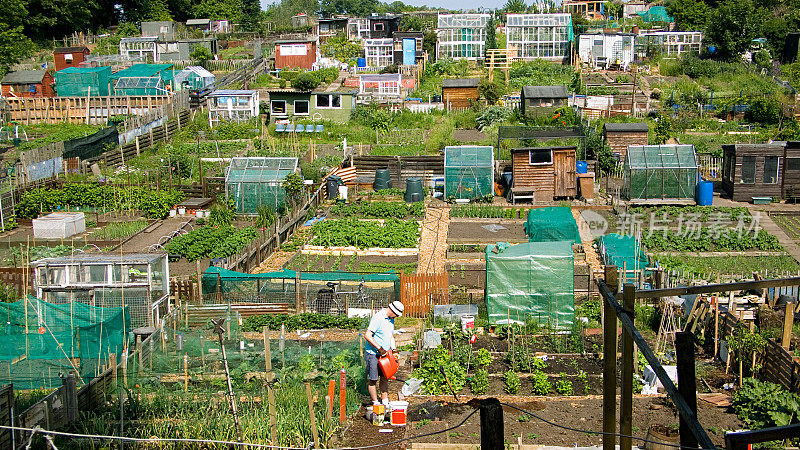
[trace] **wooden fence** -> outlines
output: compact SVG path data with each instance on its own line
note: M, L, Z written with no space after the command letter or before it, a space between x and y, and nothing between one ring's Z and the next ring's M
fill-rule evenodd
M178 132L188 123L191 118L191 113L187 110L182 110L171 116L164 116L169 118L163 124L156 127L152 127L146 132L140 135L134 136L132 141L126 143L113 150L105 152L95 158L89 158L90 162L102 160L107 168L118 165L124 165L125 161L139 155L143 151L151 148L160 142L169 140L171 136Z
M24 125L69 123L88 124L106 124L112 116L144 115L163 105L169 105L172 101L172 97L166 96L115 96L93 97L54 97L50 98L12 97L5 98L6 104L6 111L10 121L15 121Z
M376 169L389 168L393 187L404 189L405 183L408 178L417 177L421 178L425 184L430 183L432 178L444 176L444 157L440 155L431 156L352 156L352 164L356 169L358 182L373 182Z
M700 173L703 179L708 180L721 180L722 176L722 157L715 157L709 154L698 154L698 164Z
M400 297L405 307L404 314L410 317L424 318L429 314L434 304L448 304L449 283L448 272L443 272L434 274L413 274L409 275L403 274L400 275Z

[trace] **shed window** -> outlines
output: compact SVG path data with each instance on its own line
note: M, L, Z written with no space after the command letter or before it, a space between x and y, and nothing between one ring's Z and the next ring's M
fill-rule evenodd
M779 156L766 156L765 161L763 177L763 184L774 184L778 183L778 176Z
M741 183L748 184L754 184L756 175L756 156L742 156L741 182Z
M272 100L271 103L271 114L276 114L281 115L286 114L286 101L282 100Z
M66 63L72 63L73 61L73 57L72 53L65 53L64 55L64 59Z
M552 155L552 151L548 149L544 149L540 150L530 150L530 165L541 165L552 164L553 160Z
M800 171L800 158L787 158L785 162L787 171Z
M341 108L341 100L339 94L316 94L316 102L317 108Z
M374 31L383 31L384 29L384 24L379 22L374 24Z
M294 115L309 115L309 100L294 100Z

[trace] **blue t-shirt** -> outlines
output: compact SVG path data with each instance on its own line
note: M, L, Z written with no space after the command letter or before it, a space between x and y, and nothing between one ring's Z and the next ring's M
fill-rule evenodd
M394 319L388 317L386 307L375 314L371 319L367 330L372 332L374 341L383 349L387 351L391 349L391 341L393 336L394 326ZM377 354L379 353L375 347L371 343L367 342L365 347L365 351L372 354Z

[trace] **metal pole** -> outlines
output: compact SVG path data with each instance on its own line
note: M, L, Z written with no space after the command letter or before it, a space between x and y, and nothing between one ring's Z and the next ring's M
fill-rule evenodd
M244 441L241 427L237 412L235 399L232 385L230 375L226 352L223 341L223 334L226 332L223 326L225 319L221 318L216 321L211 320L215 327L215 332L218 336L224 365L229 397L232 415L234 420L237 436L237 440L240 442Z
M696 384L695 371L694 337L691 332L678 332L676 335L676 352L677 364L678 390L680 394L686 402L693 413L697 414ZM693 434L684 418L679 415L680 437L680 443L681 447L697 448L698 444L698 440Z

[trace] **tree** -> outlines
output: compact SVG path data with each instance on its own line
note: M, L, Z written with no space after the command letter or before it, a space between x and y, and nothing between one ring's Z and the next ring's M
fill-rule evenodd
M422 31L426 29L425 21L419 16L406 15L402 17L399 27L400 31Z
M502 8L505 13L524 13L527 11L528 7L523 0L508 0Z
M706 36L711 44L716 47L716 55L722 59L732 60L739 57L744 51L748 49L753 38L757 38L760 31L759 25L763 22L764 10L756 7L751 0L727 0L720 4L714 15L714 20L710 21L706 32Z
M228 20L234 23L240 23L243 16L243 4L241 0L202 0L199 4L195 5L194 10L196 16L207 18L214 20Z
M336 59L341 62L345 62L357 58L361 52L361 48L359 44L349 41L345 36L339 35L330 38L320 46L320 51L322 56Z
M0 7L4 14L2 19L0 19L0 75L5 74L11 66L30 54L32 49L33 43L24 35L23 19L28 14L24 4L21 0L0 0Z
M435 31L429 30L425 30L423 36L423 51L427 52L431 61L435 61L436 57L436 45L438 40L438 36Z
M505 88L499 83L495 82L491 82L487 79L482 79L478 87L479 94L486 100L489 105L493 105L497 103L499 99L503 96L505 92Z
M498 48L497 44L497 40L496 25L492 14L487 21L486 29L485 48L486 50Z
M711 15L711 8L703 0L673 0L667 4L667 11L675 20L676 26L682 30L705 30L708 24L709 19Z
M207 62L213 58L210 50L202 45L196 45L192 52L189 55L194 64L201 66L206 67Z
M613 1L605 1L604 6L605 17L612 19L620 19L622 15L623 7L621 3L617 3Z

